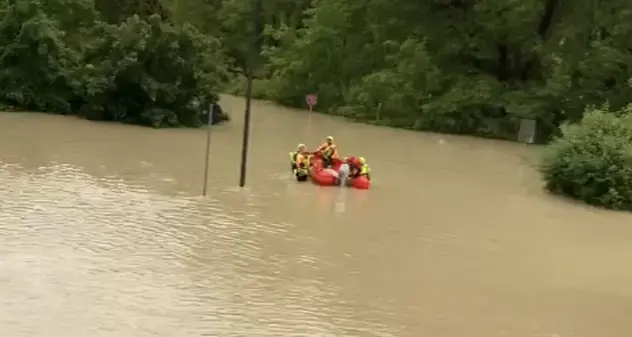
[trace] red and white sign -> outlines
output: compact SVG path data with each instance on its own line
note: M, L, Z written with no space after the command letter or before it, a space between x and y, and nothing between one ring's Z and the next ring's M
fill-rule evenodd
M311 107L313 107L317 105L317 95L315 94L310 94L306 96L306 103Z

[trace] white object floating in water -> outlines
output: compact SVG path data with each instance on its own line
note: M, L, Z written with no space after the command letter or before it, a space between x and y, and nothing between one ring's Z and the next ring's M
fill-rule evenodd
M443 139L440 139L439 142L439 144L443 145L445 142Z

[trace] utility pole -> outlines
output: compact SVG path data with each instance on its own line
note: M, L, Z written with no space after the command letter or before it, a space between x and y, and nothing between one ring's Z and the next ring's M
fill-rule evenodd
M202 193L203 197L207 195L208 181L209 163L210 157L211 135L211 127L213 123L213 109L214 105L211 103L208 113L209 114L207 126L206 148L205 155L204 175Z
M258 57L260 53L262 34L263 28L261 20L262 0L255 0L254 25L255 23L255 35L252 47L252 51L246 66L247 83L246 100L246 105L245 109L242 146L242 152L240 170L240 177L239 186L244 187L246 183L248 156L250 131L251 113L252 87L255 65L258 61Z

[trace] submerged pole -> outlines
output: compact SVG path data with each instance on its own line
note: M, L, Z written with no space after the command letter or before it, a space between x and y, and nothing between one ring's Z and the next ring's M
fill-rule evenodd
M247 81L246 102L243 131L242 148L241 162L240 169L240 176L239 187L244 187L246 183L247 167L248 153L249 147L250 125L251 113L252 79L252 72L248 71L247 77L248 77Z
M203 196L207 196L208 181L209 163L210 157L211 135L211 126L213 122L213 104L211 104L209 111L209 116L207 126L207 131L206 146L205 157L204 174L202 194Z
M254 24L255 30L254 42L252 45L252 53L247 64L247 80L246 103L244 117L244 121L242 145L242 152L240 170L240 176L239 187L244 187L246 183L249 142L250 130L251 112L252 90L253 74L257 57L262 43L262 36L263 28L261 20L262 0L255 0Z

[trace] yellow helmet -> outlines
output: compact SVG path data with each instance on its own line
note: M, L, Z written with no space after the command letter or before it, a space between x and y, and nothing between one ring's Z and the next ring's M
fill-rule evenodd
M360 162L364 165L366 164L366 159L363 157L359 157Z
M325 139L328 141L332 141L333 143L334 139L332 136L329 136Z

